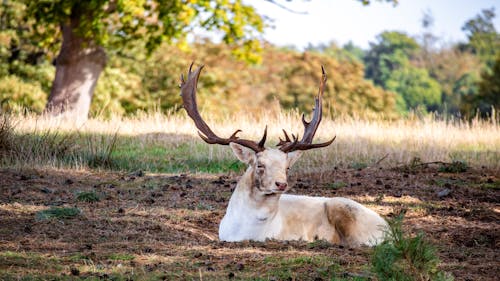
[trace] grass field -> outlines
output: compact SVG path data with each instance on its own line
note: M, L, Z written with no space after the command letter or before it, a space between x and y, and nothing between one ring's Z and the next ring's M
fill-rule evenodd
M92 119L82 126L34 116L12 116L0 123L0 280L330 280L384 280L379 268L392 268L410 276L410 280L444 280L452 274L456 280L495 280L500 273L497 262L500 258L497 250L500 230L500 177L500 126L497 121L447 122L429 118L394 121L368 121L351 118L324 119L317 134L317 141L325 140L336 134L337 139L330 147L307 152L291 172L292 193L316 196L341 196L355 199L389 219L406 212L402 228L406 235L400 248L348 248L319 241L313 243L281 241L226 243L217 240L218 224L223 215L233 188L244 167L235 158L228 147L207 145L200 140L192 123L181 114L146 114L128 118ZM256 116L244 116L209 119L208 123L222 136L241 128L245 137L259 139L266 124L270 130L268 145L276 143L282 128L295 133L302 133L299 115L292 112ZM433 246L419 241L418 232ZM385 257L395 257L392 264Z
M80 168L95 168L101 166L115 170L134 170L141 169L154 172L222 172L242 169L228 147L205 144L197 135L197 131L192 122L185 114L147 114L129 118L114 117L108 120L92 119L80 126L67 122L33 116L25 117L12 117L14 136L10 141L18 151L8 164L16 166L33 165ZM306 172L328 171L335 167L363 167L376 165L384 167L440 161L445 162L462 161L471 166L500 169L500 126L497 120L467 122L457 121L443 121L430 117L420 119L393 121L369 121L346 117L334 120L324 119L317 133L316 141L322 141L337 135L335 142L327 148L307 152L298 164L297 169ZM303 132L299 114L289 113L263 114L256 116L241 115L206 121L222 136L228 136L236 129L242 129L241 137L259 140L265 126L269 126L268 147L276 144L284 129L299 135Z

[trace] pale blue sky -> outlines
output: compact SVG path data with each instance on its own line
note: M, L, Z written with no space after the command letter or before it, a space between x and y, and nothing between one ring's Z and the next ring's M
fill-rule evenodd
M373 1L369 6L363 6L358 0L317 0L305 1L297 0L290 2L282 0L274 0L296 11L306 11L306 15L290 13L270 3L260 0L246 0L245 3L255 6L259 13L274 19L274 29L268 28L264 35L265 39L277 45L294 45L301 49L310 43L315 44L336 41L340 46L350 41L363 48L368 48L370 42L375 42L375 36L385 30L394 30L403 31L411 35L417 35L422 33L421 21L424 11L430 10L434 18L433 33L445 42L465 41L465 35L461 28L465 21L473 17L485 8L495 7L496 16L494 21L496 29L500 31L500 0L400 0L398 5Z

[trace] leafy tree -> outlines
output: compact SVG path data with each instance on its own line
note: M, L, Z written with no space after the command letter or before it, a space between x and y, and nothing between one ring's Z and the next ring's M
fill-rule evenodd
M340 61L354 62L354 61L358 62L362 62L364 54L364 51L359 47L355 45L350 41L341 48L336 43L332 41L332 42L325 44L321 43L315 46L311 44L307 47L306 46L306 51L313 52L322 53L332 57Z
M386 82L386 89L393 91L401 95L404 101L398 100L398 109L402 114L406 110L401 106L405 106L410 109L418 109L424 107L423 109L427 111L436 111L441 101L441 89L439 84L435 80L430 77L425 69L414 67L410 65L405 65L407 66L398 69L392 72L389 79Z
M466 22L462 28L462 29L466 34L469 41L467 45L481 60L488 68L492 68L495 63L495 59L500 49L500 35L496 30L493 21L495 17L495 12L494 8L481 10L482 12Z
M491 116L493 109L500 109L500 54L498 54L495 63L493 66L492 71L484 71L481 76L481 81L479 84L478 91L477 95L470 95L466 96L462 109L465 114L469 113L470 114L477 112L481 117Z
M460 109L465 96L473 95L477 94L477 84L480 79L480 74L481 64L477 56L466 50L461 50L454 45L425 53L420 53L411 61L414 66L426 69L432 78L439 82L442 92L442 103L440 111L456 115L460 114Z
M349 41L349 42L343 45L342 49L349 54L350 57L354 58L359 62L363 62L363 58L365 55L365 51L361 48L360 47L355 45L352 41Z
M383 86L391 74L391 72L397 69L419 50L419 46L415 40L404 33L395 31L386 31L377 36L377 40L378 42L370 44L370 49L367 53L364 59L365 65L365 73L366 77L373 80L375 84Z
M86 119L96 83L104 68L108 59L107 50L124 53L133 48L144 48L150 53L158 47L162 42L183 44L188 33L197 28L222 32L224 42L238 46L234 51L235 55L255 61L254 52L259 50L259 45L255 38L256 34L262 32L264 24L262 19L251 6L243 4L241 0L226 1L222 0L211 1L205 0L187 1L176 0L172 1L158 0L153 1L139 0L134 1L100 0L81 1L75 0L39 0L25 2L27 7L26 18L34 22L33 27L42 47L60 50L56 60L56 72L46 110L55 115L63 114L81 119Z
M51 81L53 78L53 68L46 60L44 51L36 46L36 39L33 35L32 22L25 21L24 16L26 7L23 3L15 1L2 1L0 4L0 110L5 110L14 111L21 109L19 105L27 106L32 110L39 113L43 110L46 100L46 93L50 88Z

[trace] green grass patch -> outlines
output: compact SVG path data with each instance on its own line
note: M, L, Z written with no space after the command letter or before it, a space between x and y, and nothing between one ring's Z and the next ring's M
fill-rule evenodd
M266 257L263 262L271 269L266 272L263 272L260 278L254 280L313 280L316 278L318 279L337 280L369 280L366 278L362 278L346 276L345 272L335 259L336 258L319 255L315 256L301 256L293 258L288 258Z
M405 234L402 229L402 225L403 215L389 222L390 229L387 233L385 241L379 245L375 247L371 260L372 270L376 275L379 280L410 281L423 280L434 280L439 281L444 280L453 280L453 277L446 273L439 270L438 265L440 261L436 253L436 248L426 240L422 232L412 237Z
M37 253L30 253L6 251L4 252L0 252L0 268L18 267L27 268L27 269L32 268L40 267L56 269L60 269L59 260L55 258L45 257Z
M439 168L440 173L441 172L450 173L462 173L467 171L469 167L468 168L468 164L464 161L460 161L458 160L450 163L442 163Z
M240 171L244 170L245 166L234 158L222 159L211 159L208 152L208 146L203 144L185 144L164 146L164 145L150 144L146 146L132 143L119 143L111 155L112 163L111 169L119 170L132 171L140 169L152 172L174 173L185 172L197 172L216 173L232 171Z
M335 181L337 182L329 183L327 187L331 189L337 189L342 188L347 186L347 183L346 183L342 181Z
M135 256L130 254L124 253L113 253L115 254L110 254L108 257L109 260L126 261L134 260L135 258Z
M96 192L92 191L88 192L79 192L77 195L76 199L81 202L84 202L91 203L100 201L100 198Z
M51 208L37 212L35 216L36 220L41 221L41 220L58 219L70 219L75 217L81 214L81 212L78 208L56 207L51 207Z
M484 183L480 184L480 187L484 189L488 189L499 190L500 188L500 182L498 179L497 181L489 182Z
M437 178L433 179L432 178L429 182L434 185L441 187L454 186L452 185L459 186L467 186L468 184L466 181L459 179L438 178Z
M350 168L358 170L360 170L364 169L368 167L368 164L364 162L354 162L350 164L349 167Z

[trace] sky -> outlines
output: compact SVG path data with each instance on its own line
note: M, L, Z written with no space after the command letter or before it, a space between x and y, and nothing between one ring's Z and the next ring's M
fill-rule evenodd
M294 46L301 50L310 44L316 45L322 43L336 42L340 46L350 41L356 45L365 49L369 48L369 42L376 42L375 36L386 30L392 30L403 31L410 35L422 34L423 30L421 23L424 12L429 11L435 20L431 30L444 44L467 40L465 34L461 28L467 20L472 18L486 8L495 7L496 16L494 20L495 28L500 31L500 0L399 0L399 4L395 6L390 3L380 2L372 0L370 5L365 6L356 0L312 0L308 1L296 0L290 2L283 0L274 0L295 11L306 12L307 14L300 14L292 13L264 0L245 0L245 4L250 4L256 8L259 14L267 16L274 20L274 28L267 28L264 35L264 39L279 46Z

